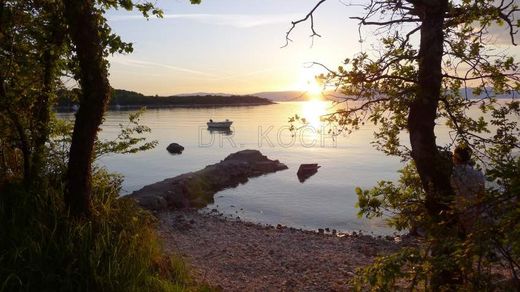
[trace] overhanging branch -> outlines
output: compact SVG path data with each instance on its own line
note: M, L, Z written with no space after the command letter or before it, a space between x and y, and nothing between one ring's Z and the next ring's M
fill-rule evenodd
M293 30L296 26L298 24L302 22L304 22L310 19L310 27L312 32L311 37L317 36L320 37L322 36L316 32L314 28L314 18L313 14L318 7L327 0L320 0L305 17L300 19L296 21L292 21L291 25L292 24L291 28L287 31L285 41L286 41L282 48L287 47L290 41L293 41L290 39L290 35Z

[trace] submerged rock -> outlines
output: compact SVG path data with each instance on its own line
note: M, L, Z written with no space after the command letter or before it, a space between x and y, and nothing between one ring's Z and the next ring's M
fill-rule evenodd
M285 164L281 163L277 160L270 160L258 150L244 150L229 155L225 159L218 163L206 166L204 169L194 172L187 173L146 186L141 189L130 194L129 197L136 199L142 207L153 210L158 210L193 207L204 207L208 204L213 202L213 197L215 193L224 189L234 187L247 182L249 178L258 176L289 168Z
M167 149L168 152L175 154L181 154L183 152L184 148L184 147L177 143L172 143L168 145L166 149Z

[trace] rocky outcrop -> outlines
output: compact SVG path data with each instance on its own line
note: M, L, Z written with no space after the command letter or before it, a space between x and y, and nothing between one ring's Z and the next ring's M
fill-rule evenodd
M285 164L281 163L277 160L270 160L260 152L256 150L243 150L230 155L220 162L215 164L206 166L204 169L194 172L188 173L143 187L143 188L130 194L129 197L136 199L140 205L147 209L158 210L193 207L203 207L213 202L213 197L215 193L224 189L235 187L248 181L249 178L258 176L289 168Z
M173 154L181 154L183 152L184 148L184 147L177 143L172 143L168 145L166 149L167 149L167 151Z

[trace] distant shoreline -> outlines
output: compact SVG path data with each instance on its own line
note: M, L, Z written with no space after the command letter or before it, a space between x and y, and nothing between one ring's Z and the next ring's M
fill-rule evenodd
M107 106L107 110L132 110L139 109L144 107L153 109L170 108L204 108L227 107L235 107L252 106L267 105L276 103L268 99L250 95L193 95L171 96L146 96L140 93L121 89L113 89L110 99ZM79 93L77 89L71 90L63 90L58 93L58 100L53 109L58 112L73 112L77 110L79 105Z
M113 111L124 111L137 110L142 108L151 109L157 109L180 108L211 108L234 107L238 107L259 106L276 104L276 102L263 102L245 103L233 103L199 104L195 103L191 104L165 104L161 105L155 104L126 105L109 105L106 110ZM60 113L65 112L74 112L77 110L72 106L54 106L53 110Z

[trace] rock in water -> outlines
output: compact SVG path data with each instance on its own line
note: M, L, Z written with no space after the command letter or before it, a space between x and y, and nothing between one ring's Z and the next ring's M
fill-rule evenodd
M300 182L302 183L310 177L317 173L318 169L318 168L322 167L317 164L301 164L298 170L297 175Z
M168 152L175 154L181 154L183 152L184 148L184 147L177 143L172 143L168 145L166 149L167 149Z
M141 189L130 194L129 197L136 199L141 206L148 209L157 210L191 207L204 207L208 204L213 202L213 197L215 193L224 189L234 187L247 182L249 178L258 176L289 168L285 164L281 163L277 160L270 160L258 150L244 150L229 155L225 159L218 163L206 166L204 169L194 172L184 174L171 178L146 186Z

